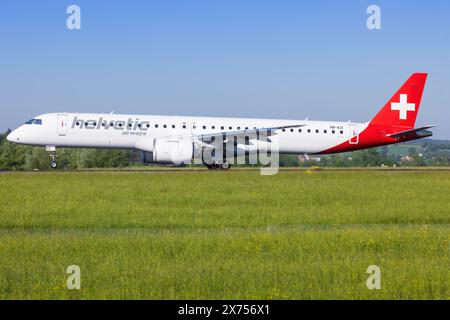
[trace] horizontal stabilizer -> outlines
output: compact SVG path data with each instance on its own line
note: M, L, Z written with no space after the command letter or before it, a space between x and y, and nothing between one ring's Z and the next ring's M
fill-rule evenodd
M433 125L430 125L428 126L423 127L419 128L416 128L404 131L391 134L387 134L388 137L398 138L410 136L415 136L419 138L427 137L432 135L432 132L426 130L437 126Z

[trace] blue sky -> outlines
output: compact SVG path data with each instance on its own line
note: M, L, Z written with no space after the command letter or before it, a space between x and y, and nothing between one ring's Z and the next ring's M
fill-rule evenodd
M161 0L141 1L97 0L93 1L1 0L0 6L0 131L15 127L29 118L41 113L68 111L184 115L282 118L365 121L370 119L412 72L420 71L430 73L417 124L437 124L435 138L450 139L450 1L397 1L201 0ZM71 4L79 5L82 13L81 31L66 29L66 8ZM382 30L367 30L367 7L372 4L380 5Z

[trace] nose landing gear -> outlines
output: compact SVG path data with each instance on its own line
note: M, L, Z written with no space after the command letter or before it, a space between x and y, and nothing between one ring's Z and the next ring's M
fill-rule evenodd
M52 146L47 146L46 149L46 151L50 152L51 163L50 164L52 169L57 169L58 165L57 163L57 159L58 155L56 153L56 147Z
M51 157L51 164L50 164L52 169L57 169L58 165L56 159L57 155L56 154L52 154Z

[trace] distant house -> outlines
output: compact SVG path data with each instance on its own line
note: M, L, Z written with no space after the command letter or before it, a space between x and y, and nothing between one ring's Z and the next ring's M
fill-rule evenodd
M414 160L413 157L412 157L408 155L404 156L403 155L400 159L401 162L410 162Z

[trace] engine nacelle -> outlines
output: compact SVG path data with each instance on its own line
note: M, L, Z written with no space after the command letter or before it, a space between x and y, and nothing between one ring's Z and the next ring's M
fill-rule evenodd
M192 140L186 139L161 139L155 138L153 142L153 162L158 163L169 163L179 165L186 164L190 164L192 160L194 153L194 145Z

